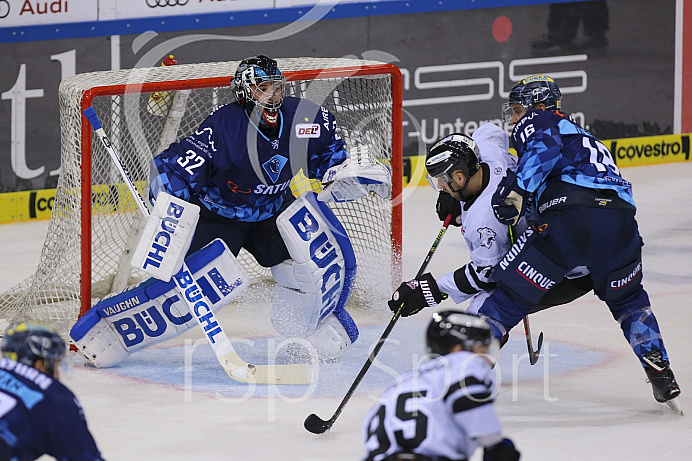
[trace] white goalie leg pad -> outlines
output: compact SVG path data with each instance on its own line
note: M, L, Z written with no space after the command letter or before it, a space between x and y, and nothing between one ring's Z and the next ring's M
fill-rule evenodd
M199 206L185 201L162 191L158 195L154 206L132 258L132 266L145 272L153 277L167 282L171 280L171 277L181 269L185 256L190 246L199 216Z
M166 282L152 278L102 299L77 321L70 331L70 335L87 359L97 367L107 367L115 365L126 358L132 353L173 338L199 324L181 299L174 281ZM250 279L223 241L218 239L186 258L186 262L195 280L211 304L211 311L216 312L235 298L249 285ZM211 314L200 313L205 333L210 336L221 332L219 325L211 319ZM196 290L184 295L193 302L202 297L202 293Z
M383 198L389 198L391 194L391 172L388 167L368 155L368 146L358 146L351 151L351 157L339 165L334 166L327 170L322 180L323 190L318 194L318 199L324 202L334 201L339 202L344 202L356 200L372 192Z
M272 274L279 285L275 286L272 310L272 323L279 333L287 337L310 337L333 312L345 312L344 308L350 295L356 271L356 261L352 246L344 228L326 204L317 201L315 193L309 193L300 197L285 210L277 219L277 227L285 242L292 259L272 267ZM355 323L348 334L353 342L357 337L357 329Z

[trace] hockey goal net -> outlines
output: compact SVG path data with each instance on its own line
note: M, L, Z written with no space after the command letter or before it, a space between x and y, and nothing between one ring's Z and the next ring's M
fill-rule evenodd
M130 267L130 258L137 241L142 221L130 192L120 179L107 154L92 136L91 128L82 115L82 109L93 105L116 150L146 199L151 159L171 143L188 135L217 107L234 100L228 84L239 62L223 62L86 73L67 78L60 84L61 170L47 235L36 274L0 296L0 320L32 319L48 322L64 331L100 298L142 280L143 275ZM335 116L348 148L367 144L369 155L392 166L393 199L385 200L373 194L351 203L330 204L349 234L354 246L358 268L353 300L365 304L388 297L393 283L400 279L401 212L402 102L401 74L394 65L379 62L351 59L286 58L277 60L287 80L287 94L309 99L330 110ZM268 269L261 268L244 249L238 257L254 279L271 277ZM299 173L291 184L295 195L320 186Z

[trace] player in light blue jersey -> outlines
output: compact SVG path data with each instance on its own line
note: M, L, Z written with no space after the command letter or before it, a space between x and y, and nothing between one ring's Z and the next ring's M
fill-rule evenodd
M529 197L533 194L539 215L537 221L521 236L505 258L496 266L493 275L500 288L491 295L480 310L494 327L497 335L517 324L570 268L585 266L590 272L596 295L606 303L641 363L652 386L655 399L660 402L668 402L680 395L680 389L674 377L656 318L652 312L650 300L642 285L641 249L643 241L638 232L631 184L622 177L611 154L604 144L574 122L571 117L560 110L561 92L553 79L545 75L536 75L523 79L514 86L505 105L506 122L516 123L510 139L520 159L515 174L509 174L497 189L492 201L495 215L503 223L513 223L524 214Z
M322 202L355 200L371 192L387 198L391 193L391 174L388 168L367 155L367 146L357 146L358 160L352 160L338 131L336 118L327 109L306 99L285 96L285 79L274 59L259 55L242 60L230 82L236 100L213 111L194 133L169 147L154 158L150 195L153 201L161 190L200 206L201 214L188 253L195 252L216 238L222 239L235 256L243 248L253 255L259 265L269 268L278 286L274 291L272 322L278 332L287 337L306 337L324 358L333 358L358 338L358 329L345 308L355 276L356 263L349 237L329 207ZM321 181L324 188L315 201L310 193L296 200L290 188L290 181L301 169L307 177Z
M366 415L362 430L366 453L362 461L464 461L470 459L476 450L482 447L485 461L517 461L521 457L511 440L503 436L502 429L493 405L496 392L494 357L497 347L489 325L479 317L453 310L448 310L433 314L426 333L426 342L429 355L426 360L396 380L383 394L379 401Z
M500 338L559 289L560 282L567 274L584 271L590 275L595 294L606 303L641 363L652 386L655 399L680 411L675 399L680 393L649 298L642 285L641 239L637 225L631 184L622 177L607 147L560 110L561 92L552 77L536 75L523 79L514 86L504 107L507 122L515 125L510 139L520 159L515 172L509 169L490 200L496 218L503 224L514 225L525 215L529 202L533 202L537 212L531 217L529 226L494 267L490 277L498 286L477 311L493 326L496 337ZM439 297L415 296L405 300L402 315L439 302Z
M65 342L52 329L36 323L22 322L7 329L0 345L2 356L0 360L0 461L15 461L33 460L47 454L60 461L101 461L102 457L87 426L83 410L73 393L58 381L59 375L58 366L66 350Z

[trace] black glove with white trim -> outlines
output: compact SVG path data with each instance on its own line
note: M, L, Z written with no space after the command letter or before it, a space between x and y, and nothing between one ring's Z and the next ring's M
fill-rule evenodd
M393 294L391 299L388 303L390 310L395 314L401 307L401 317L407 317L412 315L427 307L431 307L439 304L442 300L447 298L446 294L441 293L435 280L429 272L416 279L402 283Z
M461 213L461 202L450 195L450 194L444 191L440 191L436 205L436 209L439 219L444 222L449 214L452 214L452 218L450 222L452 225L457 227L461 226L461 221L460 217Z

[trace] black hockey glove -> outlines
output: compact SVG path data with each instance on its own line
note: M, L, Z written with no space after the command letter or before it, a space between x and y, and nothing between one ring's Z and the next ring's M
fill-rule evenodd
M493 195L491 201L493 211L497 219L502 223L506 225L515 225L526 212L526 208L529 202L530 193L518 186L515 173L509 169L506 176L499 183L496 191Z
M520 458L520 452L517 451L512 441L505 437L502 441L490 447L485 447L483 461L518 461Z
M397 290L393 293L392 298L388 303L390 310L395 313L402 307L401 316L406 317L413 315L426 307L430 307L439 304L442 300L447 298L447 295L441 293L435 280L429 272L416 279L402 283Z
M445 191L440 191L436 205L436 209L439 219L444 222L449 214L453 214L450 223L454 226L458 227L461 226L461 221L460 217L461 213L461 203Z

